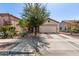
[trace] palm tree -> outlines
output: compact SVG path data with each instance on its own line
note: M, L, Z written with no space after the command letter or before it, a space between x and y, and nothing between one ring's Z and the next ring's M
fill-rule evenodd
M46 9L47 8L43 5L38 3L28 3L27 5L26 3L23 11L23 16L22 14L23 18L30 20L29 21L29 27L32 28L33 28L33 32L34 32L36 36L39 31L39 26L41 25L48 19L49 13Z

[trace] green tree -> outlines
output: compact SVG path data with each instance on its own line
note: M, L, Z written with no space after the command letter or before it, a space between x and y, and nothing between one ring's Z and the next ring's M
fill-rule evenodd
M47 11L45 6L41 4L37 3L28 3L27 5L26 3L24 9L23 14L23 18L28 19L29 20L29 24L28 24L30 28L32 28L34 33L35 33L36 36L39 31L39 26L43 24L48 18L49 16L49 12Z
M28 26L28 22L25 20L20 20L19 23L20 26L24 28L24 27Z

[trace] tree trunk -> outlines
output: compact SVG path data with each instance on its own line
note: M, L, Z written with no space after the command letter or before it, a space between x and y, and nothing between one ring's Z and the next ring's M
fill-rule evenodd
M30 31L30 27L28 27L28 31Z
M38 28L38 34L39 32L39 26Z
M35 27L34 34L35 32L35 36L37 36L37 27Z

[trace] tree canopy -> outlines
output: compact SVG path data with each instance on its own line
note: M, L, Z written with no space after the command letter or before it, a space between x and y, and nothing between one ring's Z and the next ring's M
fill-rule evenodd
M28 26L28 22L25 20L21 20L20 19L19 24L21 27L25 27Z
M49 15L49 13L44 5L37 3L27 3L27 5L26 3L23 11L23 15L22 15L24 19L28 19L29 21L29 27L32 27L36 30L34 30L36 33L37 28L41 25L48 19Z

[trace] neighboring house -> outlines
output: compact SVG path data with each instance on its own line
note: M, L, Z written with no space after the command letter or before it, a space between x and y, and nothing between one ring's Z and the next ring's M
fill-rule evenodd
M42 25L40 27L39 31L42 33L58 33L59 31L59 22L55 20L48 18L48 20Z
M18 24L18 23L20 19L21 18L19 18L8 13L0 13L0 26L1 26L5 24L10 24L15 27L16 27L17 32L18 31L22 29L21 28Z
M71 22L78 22L79 24L79 20L66 20L61 22L59 28L60 26L60 31L64 32L68 32L68 24Z
M60 27L60 31L64 31L63 32L67 31L66 28L65 24L66 26L66 22L64 21L62 21L59 26Z

